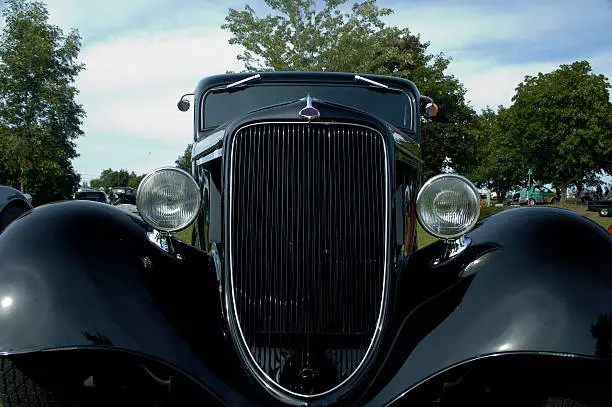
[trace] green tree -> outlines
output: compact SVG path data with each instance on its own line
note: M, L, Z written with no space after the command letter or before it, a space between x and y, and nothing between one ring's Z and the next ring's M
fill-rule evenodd
M517 147L516 142L509 130L513 125L508 116L508 110L500 106L497 113L490 108L484 109L470 130L475 141L475 150L473 155L475 159L474 166L468 174L469 178L479 186L487 188L498 193L498 202L502 202L507 192L519 186L524 185L527 171L525 162Z
M537 179L560 186L561 192L561 200L565 200L567 185L575 184L580 190L584 182L594 179L601 170L609 173L612 169L612 105L609 101L609 91L610 85L606 77L593 73L590 64L586 61L580 61L567 65L562 65L556 70L547 74L540 73L536 76L526 76L523 82L518 85L512 104L508 111L509 121L514 124L509 129L518 149Z
M176 166L190 173L192 172L191 154L192 148L192 143L188 144L183 154L179 156L175 162Z
M142 180L146 175L146 174L137 175L133 172L130 174L130 178L128 182L128 186L133 188L137 188Z
M139 185L140 181L144 178L145 174L137 175L134 171L130 172L126 169L114 170L110 168L102 171L100 177L90 181L91 188L97 189L102 188L106 189L114 187L123 187L127 186L135 188Z
M369 0L353 4L348 13L339 10L346 0L325 0L318 11L316 0L263 0L275 12L260 18L248 4L243 11L230 9L223 27L231 32L230 44L240 44L245 50L238 57L249 71L289 71L293 70L351 72L382 74L403 77L414 81L423 94L433 97L441 108L439 116L434 120L426 120L422 128L423 139L422 144L425 161L424 174L426 178L442 170L446 156L450 158L456 171L467 171L473 163L471 156L473 142L470 138L469 127L476 115L464 100L465 90L458 80L445 72L450 60L441 54L432 55L427 52L429 45L407 29L386 26L382 19L393 12L390 8L379 8L374 0Z
M402 77L412 80L418 87L420 92L433 98L441 108L437 116L433 119L422 117L422 150L424 161L424 177L428 178L440 172L448 157L454 170L465 174L473 169L475 161L473 155L475 142L471 129L478 116L465 102L465 89L458 79L451 75L445 73L450 61L443 54L434 55L426 53L430 43L422 42L419 35L414 35L407 28L385 27L372 36L376 39L376 51L372 59L368 59L363 68L364 72Z
M41 203L69 197L79 185L79 178L72 169L71 160L76 157L75 140L83 134L81 127L84 110L74 99L78 92L74 85L74 80L83 67L77 60L80 47L80 38L76 30L72 30L66 35L56 26L49 24L46 6L42 3L25 0L7 0L2 12L5 22L0 38L0 130L1 134L0 151L11 184L18 183L22 191L32 193L34 201Z

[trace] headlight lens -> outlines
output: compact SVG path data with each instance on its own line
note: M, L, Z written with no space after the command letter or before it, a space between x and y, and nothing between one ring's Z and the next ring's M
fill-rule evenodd
M440 174L428 180L418 193L417 200L417 216L423 228L429 233L440 238L449 239L457 237L472 229L478 220L480 213L480 197L475 186L467 178L454 174Z
M156 229L169 232L177 231L186 228L194 221L199 211L201 200L199 188L194 179L186 171L173 167L164 167L156 170L146 176L141 182L137 191L137 208L144 221Z

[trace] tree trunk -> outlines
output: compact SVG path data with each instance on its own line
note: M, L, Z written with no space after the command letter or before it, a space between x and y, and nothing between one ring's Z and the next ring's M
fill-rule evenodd
M568 183L564 181L565 182L561 182L561 195L559 198L561 204L565 204L566 203L567 191L567 187Z

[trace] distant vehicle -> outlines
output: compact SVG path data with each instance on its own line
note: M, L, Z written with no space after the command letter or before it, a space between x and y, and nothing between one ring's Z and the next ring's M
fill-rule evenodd
M519 205L521 191L519 190L516 191L509 191L506 195L505 197L507 205Z
M105 203L109 203L107 195L103 191L91 190L79 190L75 195L75 200L86 200Z
M484 190L479 190L480 199L486 199L487 197L487 191L486 189ZM496 200L498 195L497 192L493 191L492 190L490 194L491 200Z
M135 195L135 189L131 187L112 187L111 190L113 193L118 195L121 194L128 194Z
M553 204L559 202L555 192L552 191L548 188L542 185L535 185L530 188L521 190L518 204L522 205L526 204L532 206L538 204Z
M587 211L593 211L598 212L600 217L607 217L612 215L612 199L608 199L606 200L598 200L588 201L587 206Z
M29 200L27 194L22 194L19 190L6 186L0 186L0 233L2 233L7 226L13 221L32 209L31 201L31 195Z
M125 186L123 187L111 187L108 193L109 203L113 204L113 205L117 204L115 202L120 198L118 197L127 196L134 196L134 202L135 200L135 192L134 188Z
M133 189L127 193L118 193L113 196L111 203L117 207L132 213L139 214L136 204L136 195L134 194Z

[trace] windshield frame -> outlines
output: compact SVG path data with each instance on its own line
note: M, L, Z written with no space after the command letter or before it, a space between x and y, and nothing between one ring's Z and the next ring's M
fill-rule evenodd
M380 117L373 115L377 118L391 124L401 130L409 133L416 134L418 125L418 108L415 95L405 89L393 86L383 88L365 83L349 83L345 81L322 82L304 81L288 81L255 82L247 82L237 87L227 88L227 84L211 87L201 94L199 100L199 109L197 116L198 120L197 127L199 132L210 132L220 127L224 126L227 122L207 127L204 126L205 120L205 116L206 98L213 93L231 92L232 93L239 92L247 88L255 87L274 86L289 86L293 85L300 86L308 85L334 87L332 86L353 88L358 87L371 90L372 92L397 93L401 94L407 99L410 106L411 113L409 116L410 126L406 127L391 123ZM277 104L261 106L251 111L277 106L297 101L298 99L282 101ZM349 108L360 110L357 107L345 104L340 104ZM340 103L321 99L323 101L337 105ZM318 96L313 92L313 98ZM363 111L366 113L372 115L369 111ZM239 117L243 115L239 115L231 119Z

